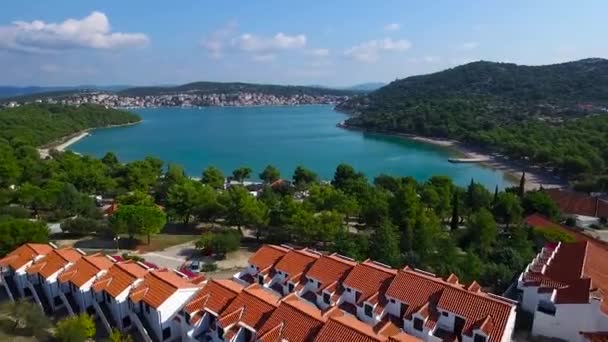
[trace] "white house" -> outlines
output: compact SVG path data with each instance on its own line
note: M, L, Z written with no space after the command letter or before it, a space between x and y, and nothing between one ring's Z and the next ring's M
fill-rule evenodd
M354 260L334 253L334 254L322 256L315 261L310 268L304 275L305 279L304 286L297 294L299 296L317 305L320 309L325 309L330 306L335 305L338 298L335 294L343 281L349 273L357 264Z
M133 261L116 262L105 274L95 280L92 285L92 295L95 299L91 302L99 315L103 315L110 325L123 330L129 329L132 325L131 312L128 303L128 297L131 289L143 282L145 276L152 269L142 263Z
M349 313L357 316L360 320L372 325L377 324L382 318L386 301L384 293L397 273L397 270L393 269L386 265L371 260L367 260L362 263L356 265L349 273L342 284L344 289L338 300L338 304L340 308Z
M534 313L534 320L532 328L532 334L542 336L559 338L570 341L578 341L586 335L608 331L608 304L604 300L604 294L608 289L608 246L599 241L590 240L572 243L547 244L520 276L517 285L522 297L521 305L522 309Z
M288 246L264 245L252 256L248 259L248 265L243 271L236 273L233 277L235 280L246 286L253 283L264 284L271 278L270 274L275 264L292 249Z
M273 276L265 285L265 286L277 292L281 297L297 290L300 291L303 286L302 284L307 280L303 276L305 272L307 272L309 268L321 255L320 253L307 249L298 250L292 249L283 256L276 264L273 268Z
M142 323L144 327L150 327L150 329L146 329L148 334L154 334L157 341L166 341L181 340L182 334L181 330L182 326L181 318L178 315L183 306L201 289L205 277L198 277L190 280L184 275L176 271L164 269L150 271L146 274L143 281L130 291L129 299L131 311L135 312Z
M5 287L11 298L16 299L24 296L31 292L28 286L27 275L26 270L33 262L42 258L57 247L51 244L42 244L28 243L19 247L0 260L0 280Z
M211 279L204 286L187 304L182 311L182 330L183 334L182 341L195 341L208 332L211 326L215 324L220 314L239 294L244 288L241 284L231 280L219 279L215 280Z
M93 255L85 256L81 258L71 267L61 273L58 277L59 282L61 283L67 298L76 305L72 309L76 312L92 312L93 308L92 302L94 297L91 292L92 283L106 273L116 260L109 256L97 253Z

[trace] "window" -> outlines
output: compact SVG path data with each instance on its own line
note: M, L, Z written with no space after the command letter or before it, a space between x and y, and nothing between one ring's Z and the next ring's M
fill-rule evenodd
M258 278L258 283L261 285L263 285L264 281L264 277L261 275L259 275Z
M323 302L326 304L330 304L330 294L326 293L324 293L323 296Z
M317 288L320 288L321 287L321 283L319 282L317 282Z
M218 328L220 329L217 329L217 332L219 339L223 339L223 336L224 332L222 328Z
M369 317L373 317L372 316L373 307L370 305L366 304L365 307L365 315Z
M110 303L111 301L110 296L106 293L108 292L104 292L104 296L106 300L107 303Z
M445 311L442 311L442 315L447 317L448 315L449 317L449 313Z
M190 321L191 318L189 313L185 312L183 314L185 318L186 323L189 325L191 324Z
M351 289L350 288L345 289L348 290L346 291L350 293L351 291Z
M295 285L293 283L289 283L288 286L289 292L293 292L295 288Z
M475 334L474 341L475 342L486 342L487 339L486 336L479 334Z
M146 302L145 306L145 310L147 314L148 313L149 315L150 311L150 307Z
M423 329L423 320L419 318L415 318L414 321L414 329L420 331L424 330Z
M394 304L395 303L395 299L390 299L390 302Z
M162 330L164 331L162 332L163 336L163 340L166 340L171 337L171 329L172 328L168 327Z
M123 327L129 327L131 324L131 320L129 316L125 316L127 317L123 318Z

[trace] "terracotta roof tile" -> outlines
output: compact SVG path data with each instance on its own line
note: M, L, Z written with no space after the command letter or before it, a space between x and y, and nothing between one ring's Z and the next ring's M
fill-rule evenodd
M585 341L592 342L608 342L608 331L600 331L596 332L580 332Z
M406 304L407 308L404 314L405 319L411 319L411 315L419 310L424 306L431 302L433 306L437 303L439 297L448 283L440 279L409 269L400 271L389 286L385 296L394 298Z
M356 342L380 342L387 341L389 338L374 331L373 327L366 324L358 320L353 316L342 314L344 315L330 317L321 329L315 341L316 342L337 342L341 341Z
M61 282L70 282L79 287L83 286L87 282L96 276L100 271L109 269L113 264L112 260L108 257L102 254L95 254L88 256L84 256L71 267L59 275L58 280Z
M191 314L204 309L210 310L216 314L219 315L230 302L243 290L243 286L233 281L220 279L212 279L207 283L185 307L185 311Z
M313 278L317 280L321 283L321 290L335 282L342 282L348 274L357 264L354 260L346 258L336 254L333 254L328 256L322 256L314 262L308 271L306 272L305 276Z
M262 270L275 265L286 253L290 251L289 249L281 246L271 245L264 245L252 256L249 259L249 264L259 267L261 271Z
M383 293L397 273L397 271L393 269L385 267L368 260L354 267L343 282L343 285L354 289L362 293L361 294L356 304L360 304L376 293L378 292Z
M84 254L73 248L62 248L53 250L27 268L26 272L29 274L39 274L45 279L51 276L69 264L78 261Z
M284 325L283 321L274 327L266 331L264 334L260 335L258 334L257 342L281 342L282 340Z
M20 246L14 250L6 256L0 260L0 266L9 266L15 270L19 269L38 256L43 256L51 252L54 248L50 245L46 244L41 244L29 243Z
M320 256L319 254L311 252L307 250L297 250L293 249L286 253L278 262L273 268L277 271L281 271L289 275L289 279L292 279L301 275L308 270L308 269Z
M569 214L574 214L593 217L608 217L608 202L597 197L590 196L584 193L580 193L576 192L558 189L547 189L545 191L550 198L556 203L562 213Z
M147 273L144 278L144 281L134 289L130 295L130 299L134 302L142 301L155 309L159 307L176 292L181 289L195 289L199 287L191 282L190 280L179 275L173 271L166 269L162 269L160 270L154 270Z
M270 316L266 322L258 329L257 337L260 338L277 327L282 325L280 338L290 341L311 341L318 333L325 321L319 309L312 305L304 302L292 294L282 300L278 307Z
M103 275L93 283L92 287L94 291L99 292L103 290L113 297L117 297L138 279L143 279L149 271L148 267L143 266L139 263L132 261L127 261L125 262L118 262L108 269L108 272Z
M279 298L266 291L257 284L254 284L242 290L238 295L221 313L219 317L221 321L226 316L232 314L239 309L244 309L243 315L240 319L241 322L257 330L268 318L277 307Z

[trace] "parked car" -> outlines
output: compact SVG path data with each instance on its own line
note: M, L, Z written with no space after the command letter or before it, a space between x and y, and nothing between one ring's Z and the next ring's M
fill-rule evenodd
M200 272L202 266L200 261L196 260L194 260L190 265L190 270L192 270L194 272Z

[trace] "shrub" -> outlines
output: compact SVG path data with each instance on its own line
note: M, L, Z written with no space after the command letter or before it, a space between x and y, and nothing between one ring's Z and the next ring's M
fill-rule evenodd
M123 259L126 260L132 260L138 262L145 262L145 259L142 257L136 255L132 255L127 253L123 253L122 256Z
M209 264L206 264L202 265L201 270L203 272L212 272L217 270L218 268L217 264L213 263Z
M218 233L209 232L202 234L201 238L196 243L196 247L203 250L205 252L212 254L217 254L224 255L229 252L234 251L238 249L240 244L240 235L235 231L228 231L224 232Z
M64 342L83 342L90 338L94 337L96 330L95 323L89 315L83 314L76 316L72 316L62 320L57 325L55 335L58 340Z

